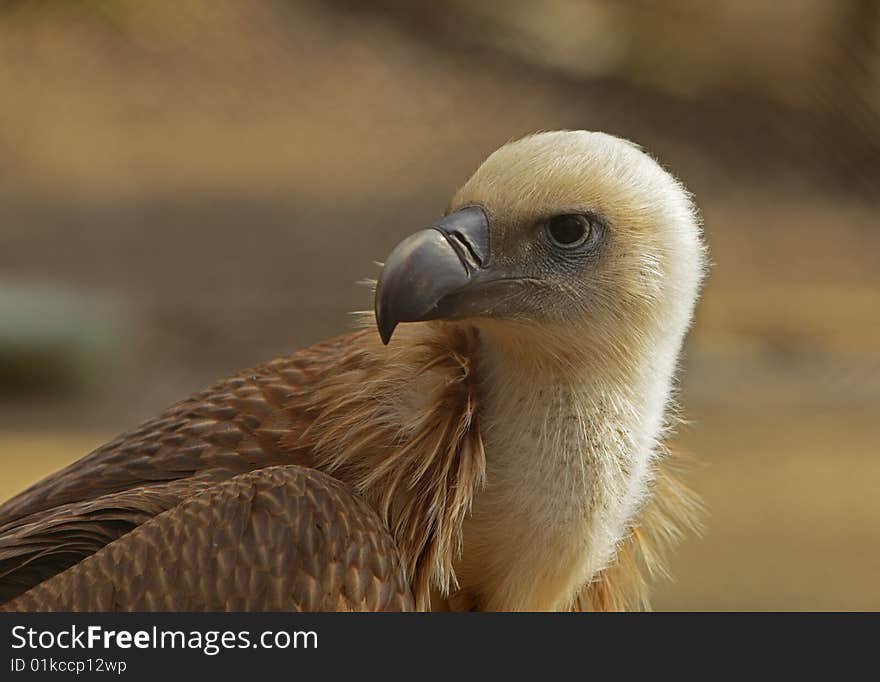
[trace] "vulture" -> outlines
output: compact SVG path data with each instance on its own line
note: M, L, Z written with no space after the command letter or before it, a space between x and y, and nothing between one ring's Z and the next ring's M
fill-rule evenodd
M674 399L678 359L706 270L706 253L696 208L683 185L637 145L605 133L552 130L512 141L491 154L453 197L442 219L402 240L386 258L374 289L374 307L355 331L224 379L35 484L0 506L0 610L13 611L362 611L407 610L546 611L647 609L651 577L663 572L666 549L699 523L700 500L680 481L680 463L664 444L677 417Z

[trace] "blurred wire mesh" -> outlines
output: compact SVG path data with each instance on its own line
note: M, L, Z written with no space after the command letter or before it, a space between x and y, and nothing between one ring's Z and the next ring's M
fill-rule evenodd
M880 425L880 3L870 0L699 3L592 0L284 2L90 0L6 1L0 5L0 380L0 499L217 377L348 329L348 311L370 307L369 291L357 285L400 237L437 216L454 190L489 152L509 139L543 128L596 128L636 140L685 181L701 206L715 265L685 354L682 402L692 422L678 439L705 463L691 477L712 510L705 539L689 541L673 559L675 582L660 584L656 605L662 608L809 609L880 609L880 497Z

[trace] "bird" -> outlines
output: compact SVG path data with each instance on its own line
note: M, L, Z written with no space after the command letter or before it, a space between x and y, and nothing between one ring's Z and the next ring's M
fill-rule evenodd
M667 550L700 524L701 500L682 482L682 458L667 444L680 418L676 400L681 350L706 276L708 252L694 198L679 180L634 142L601 132L562 130L535 133L508 143L491 153L456 193L439 219L402 240L388 255L374 284L374 310L361 314L357 329L222 380L49 476L0 505L0 610L13 611L601 611L649 609L651 579L664 572Z

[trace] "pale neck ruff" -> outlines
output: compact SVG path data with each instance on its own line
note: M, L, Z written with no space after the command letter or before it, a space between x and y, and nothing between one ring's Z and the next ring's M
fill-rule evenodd
M580 362L568 356L560 366L556 353L543 356L536 337L529 340L505 338L496 327L483 328L477 361L480 375L480 422L487 459L487 488L475 501L473 518L466 529L464 566L479 564L483 576L477 579L492 608L565 608L576 592L609 563L647 493L655 444L660 435L672 366L664 373L649 359L624 364L598 363L599 357L586 355ZM650 409L659 397L660 409ZM547 562L546 556L558 557L559 561Z

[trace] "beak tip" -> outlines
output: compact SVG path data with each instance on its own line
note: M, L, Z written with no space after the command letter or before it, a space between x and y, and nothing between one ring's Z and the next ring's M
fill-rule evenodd
M383 306L376 305L375 318L378 332L383 344L387 346L397 325L397 321L393 315L388 314L389 311L383 310ZM377 302L379 300L377 296Z
M381 340L383 344L387 346L393 334L396 325L382 325L380 324L378 329Z

